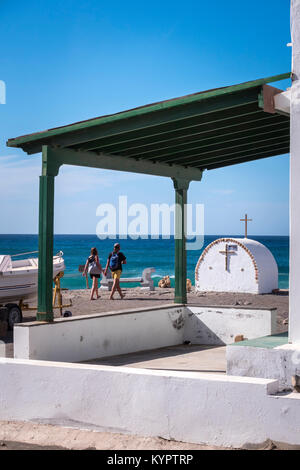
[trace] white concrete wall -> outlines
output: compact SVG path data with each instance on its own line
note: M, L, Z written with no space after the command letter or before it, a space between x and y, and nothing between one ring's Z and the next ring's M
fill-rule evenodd
M290 267L289 286L290 290L289 325L289 340L292 342L300 342L300 291L299 287L300 283L300 219L299 215L300 205L300 110L300 0L292 0L291 5L291 31L293 48L292 49L293 58L292 69L294 76L291 93L291 138L290 161Z
M242 335L246 338L250 339L276 333L276 316L277 310L257 309L251 309L243 307L200 307L194 306L182 307L173 305L165 307L145 309L109 314L98 314L61 319L57 319L52 323L24 323L14 327L14 357L18 359L33 359L53 361L76 362L128 353L180 344L187 340L195 344L208 344L219 345L232 343L237 335Z
M226 307L216 306L218 307L202 307L188 306L184 332L184 339L190 341L194 344L229 344L234 342L236 336L243 335L245 339L251 339L273 334L277 332L276 320L277 314L277 309L257 309Z
M300 445L300 399L271 395L277 391L277 382L264 379L241 378L199 373L139 370L130 368L57 363L50 363L45 361L7 360L1 358L0 363L1 386L0 391L0 420L23 420L64 425L87 429L93 429L150 436L160 436L166 439L215 445L240 447L248 443L260 444L267 439L277 442Z
M288 344L274 348L249 347L236 344L237 345L227 346L226 350L227 368L227 375L235 376L258 377L279 380L279 390L292 389L292 382L291 380L293 375L300 375L300 344Z
M24 323L14 327L14 357L18 358L73 362L105 357L178 344L182 344L185 311L183 307L174 306L168 307L136 309L135 311L124 311L117 313L100 315L100 314L57 319L52 323Z

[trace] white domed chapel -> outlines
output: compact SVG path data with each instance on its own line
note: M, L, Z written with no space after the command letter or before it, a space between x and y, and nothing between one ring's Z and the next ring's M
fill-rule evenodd
M195 271L195 285L196 291L234 292L260 294L269 293L278 288L278 267L273 255L267 247L258 241L246 238L221 238L214 241L204 249L197 263Z

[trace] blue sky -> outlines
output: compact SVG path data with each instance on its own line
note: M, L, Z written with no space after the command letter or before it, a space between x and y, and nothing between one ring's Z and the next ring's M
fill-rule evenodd
M5 141L9 138L161 100L216 87L224 86L282 73L291 70L291 49L285 45L290 41L289 0L215 1L125 1L106 2L99 0L80 1L76 0L14 1L0 0L1 33L0 77L6 84L6 105L0 104L0 233L37 233L38 221L38 176L40 172L40 155L28 156L21 151L5 147ZM203 182L191 183L188 202L205 204L205 234L242 234L242 224L238 221L246 212L254 219L249 228L249 235L287 235L289 230L289 156L281 156L203 173ZM101 202L117 203L118 195L127 195L129 203L172 203L174 195L171 180L134 174L69 167L63 167L56 182L55 233L94 233L97 222L96 209ZM284 88L290 85L289 81L281 81L277 86Z

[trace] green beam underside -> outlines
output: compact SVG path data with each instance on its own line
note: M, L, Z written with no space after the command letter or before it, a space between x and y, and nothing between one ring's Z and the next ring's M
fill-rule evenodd
M192 148L181 153L174 163L182 165L188 165L195 162L195 158L201 158L202 156L205 161L212 159L211 158L224 155L225 156L233 155L236 153L241 153L245 151L258 149L264 146L272 146L274 142L284 142L290 138L288 133L284 133L277 137L273 137L262 139L250 140L250 142L245 142L234 145L226 146L220 145L219 148L216 145L216 149L204 151L202 146ZM165 156L164 162L171 163L174 158ZM174 155L179 153L174 151Z
M248 156L250 160L250 158L258 154L258 156L267 154L267 156L289 153L289 143L281 143L274 146L261 149L254 150L232 155L231 154L226 156L222 155L209 159L202 158L196 160L192 163L189 163L190 167L197 168L203 170L209 168L213 165L220 164L224 163L224 165L231 162L234 164L239 160L243 162L247 161Z
M82 143L72 146L72 147L84 150L99 150L107 151L111 153L118 153L118 149L125 149L129 146L152 142L168 139L181 134L184 136L187 132L201 130L211 130L217 127L217 125L230 120L234 121L235 116L239 116L241 119L246 118L250 115L265 115L262 110L257 107L257 101L216 111L203 115L190 116L185 119L175 122L166 122L156 126L147 127L130 132L119 134L112 136L102 136L95 140L86 143Z
M273 155L274 156L282 154L289 153L289 142L287 143L277 144L273 146L258 150L254 150L245 152L235 155L227 156L220 156L210 160L200 161L194 163L196 168L206 169L224 164L226 166L231 164L235 164L239 162L245 162L252 159L256 156L259 158L263 158L268 157Z
M148 153L160 150L160 149L173 147L183 145L186 143L193 142L200 140L203 142L207 140L219 139L257 129L258 130L272 127L276 128L285 124L278 115L270 115L266 117L266 114L260 112L260 115L255 114L255 118L244 120L238 116L234 119L228 120L227 125L218 126L216 122L209 130L208 126L204 126L193 128L188 128L185 132L175 131L159 138L145 139L141 142L137 141L132 141L131 146L125 147L120 146L104 147L109 149L109 153L114 153L126 156L139 156L144 159L147 158ZM290 124L287 121L287 126Z
M177 150L172 150L163 154L159 154L160 160L165 163L172 163L173 161L177 164L188 164L189 160L189 157L193 157L193 155L215 156L221 153L227 153L232 150L233 154L235 150L240 151L250 148L255 148L255 146L265 142L270 142L281 139L282 140L289 139L289 128L287 131L277 132L277 136L273 136L264 138L264 134L261 136L254 137L247 142L241 139L231 141L224 141L218 144L204 145L199 145L192 144L183 149ZM156 160L159 158L154 156L150 160Z
M243 149L243 151L240 147L227 153L225 152L217 152L213 155L206 156L208 155L199 154L191 155L187 160L182 162L183 166L185 164L188 166L192 165L197 167L201 165L206 165L216 161L233 159L240 156L245 156L248 154L253 154L253 152L258 152L263 149L266 151L271 151L275 146L276 148L283 147L289 147L289 138L287 135L286 139L283 139L278 142L261 143L261 144L258 143Z
M221 168L228 166L245 163L270 157L278 156L281 155L285 154L289 154L289 147L283 147L272 151L266 152L258 152L252 155L253 156L248 156L243 158L235 159L230 159L206 166L205 169L210 170Z
M211 151L230 148L229 144L241 145L242 146L252 142L264 140L273 137L271 136L277 137L289 135L289 123L280 124L261 127L257 127L248 131L241 131L224 134L217 137L214 135L205 139L196 139L190 140L186 139L186 141L167 146L166 144L155 152L154 150L141 154L133 154L129 157L144 157L148 155L148 158L155 161L160 160L166 162L174 162L181 161L183 156L189 155L190 151L196 149L203 149L203 153L206 154L206 150Z
M170 165L145 161L137 161L134 159L129 159L125 157L121 157L114 155L97 154L93 152L88 152L76 151L69 149L63 149L47 147L48 155L53 165L57 167L57 173L60 166L64 164L114 170L160 176L179 178L185 178L189 180L201 181L202 176L202 172L194 168L187 168L177 165Z
M233 95L237 92L250 92L254 88L260 87L265 84L290 78L290 73L291 72L261 79L240 84L200 93L161 102L112 115L100 117L83 122L75 123L71 125L49 130L42 132L13 139L8 140L8 146L12 146L23 147L24 144L51 138L56 138L61 136L79 131L91 129L100 125L111 123L116 123L117 121L126 120L137 117L139 119L143 116L154 113L157 111L171 111L172 109L195 103L208 102L210 98L222 98L227 95ZM45 142L41 142L40 145L45 144Z
M283 139L288 138L289 133L285 130L274 130L267 132L263 129L260 133L256 132L255 134L247 133L242 137L234 139L223 140L223 141L219 143L213 143L206 147L213 151L223 152L224 151L226 152L228 148L232 148L228 144L232 143L236 143L235 147L240 148L242 152L248 146L254 144L258 144L262 143L266 141L270 141L281 138ZM164 162L171 163L177 163L178 160L182 165L183 162L189 162L189 157L187 160L182 160L182 155L174 158L165 158ZM204 155L204 157L210 153L202 152L197 155ZM189 149L187 149L188 154L190 155ZM199 148L203 148L202 144Z

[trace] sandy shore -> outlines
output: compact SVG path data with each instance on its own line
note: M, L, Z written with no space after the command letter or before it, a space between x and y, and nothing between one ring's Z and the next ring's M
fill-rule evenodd
M65 449L72 450L176 450L180 451L189 450L216 450L221 448L218 447L187 443L164 439L159 437L144 437L140 436L96 431L71 428L46 424L42 424L27 422L16 422L0 421L0 450L61 450Z
M63 290L63 301L66 305L71 300L73 306L64 308L63 311L67 310L71 311L73 316L83 315L87 315L95 313L105 313L113 311L119 311L123 309L129 309L158 306L172 303L174 298L174 288L156 288L154 292L143 291L139 288L127 288L122 291L126 294L124 299L120 300L118 294L115 295L115 300L109 300L110 292L106 291L99 291L101 296L98 300L90 301L90 290L85 289L77 290ZM285 332L288 328L288 313L289 297L287 291L281 291L277 294L267 294L263 295L247 294L217 293L212 292L198 293L192 287L192 291L188 295L188 304L207 306L242 306L272 308L277 308L277 328L278 332ZM13 357L13 337L12 332L8 332L6 338L0 337L6 344L6 353L7 357ZM36 315L36 310L23 311L23 321L35 321ZM59 310L55 309L55 318L60 316Z
M0 450L106 450L151 450L166 451L173 450L180 451L215 450L238 450L231 448L226 448L189 443L165 439L158 437L147 437L132 435L78 429L74 428L29 422L16 422L0 421ZM255 450L287 450L298 447L278 444L269 440L261 444L245 446L244 449Z

